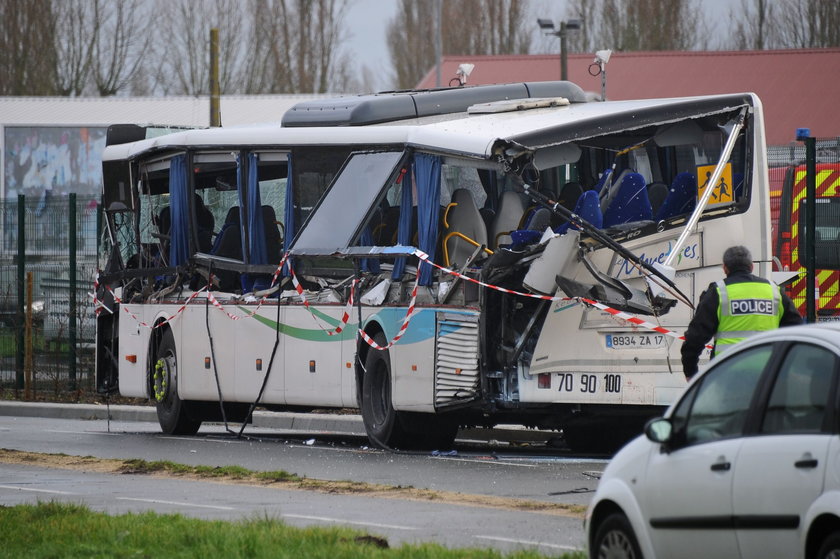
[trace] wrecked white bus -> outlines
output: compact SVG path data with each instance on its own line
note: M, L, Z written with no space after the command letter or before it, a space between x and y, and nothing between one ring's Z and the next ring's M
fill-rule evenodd
M752 250L759 275L770 276L768 185L761 103L753 94L588 103L582 89L568 82L547 82L381 94L304 103L285 114L283 124L185 131L149 139L141 127L113 126L104 155L105 254L97 285L97 389L153 400L164 433L195 433L203 421L248 421L254 408L303 410L359 407L371 443L388 448L441 448L451 445L459 427L514 423L561 431L572 449L613 449L669 404L685 385L679 359L680 335L692 317L692 304L709 283L721 277L721 252L736 241Z

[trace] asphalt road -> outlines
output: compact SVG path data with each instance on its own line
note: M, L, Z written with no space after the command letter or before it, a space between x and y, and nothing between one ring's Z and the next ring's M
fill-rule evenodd
M65 418L66 410L29 407L0 403L0 448L106 458L164 460L193 465L237 465L256 471L283 470L314 479L347 480L557 503L586 505L597 484L598 475L607 462L604 458L576 457L537 445L518 447L496 442L460 440L455 455L389 452L368 448L365 437L355 432L356 418L327 416L331 429L323 429L318 416L282 416L247 427L243 439L217 425L204 426L196 437L165 437L143 411L133 421ZM106 474L0 464L0 502L7 504L49 499L83 501L95 509L115 513L138 509L180 513L207 518L235 519L265 514L281 518L293 525L338 524L356 527L387 538L391 544L431 541L454 547L491 547L503 550L535 548L549 555L584 546L581 517L448 503L275 489L199 481ZM94 418L98 414L76 408L70 413Z

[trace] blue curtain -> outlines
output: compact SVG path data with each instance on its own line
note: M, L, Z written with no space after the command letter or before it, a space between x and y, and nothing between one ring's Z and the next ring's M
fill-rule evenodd
M293 175L293 165L292 154L289 152L287 164L287 177L285 199L284 226L284 252L288 253L296 233L294 198ZM282 272L283 276L289 276L288 269L289 264L285 264ZM287 262L291 263L291 258Z
M408 170L402 178L402 193L398 226L397 241L399 245L408 246L411 244L411 227L413 206L411 177L413 170L410 164ZM399 280L404 273L405 265L405 257L401 257L395 261L392 273L392 280Z
M243 260L248 253L247 249L246 237L244 234L244 227L246 222L245 217L245 210L246 206L245 193L246 189L242 183L242 178L241 157L237 154L236 158L237 166L237 190L240 219L238 225L240 232L241 253L243 256Z
M414 160L414 173L417 191L418 205L418 248L429 255L431 261L435 261L435 253L437 242L440 207L441 165L441 157L425 154L416 154ZM433 269L431 265L421 261L419 265L421 266L420 285L431 285L432 281Z
M169 183L170 201L170 215L171 219L170 236L169 262L170 266L178 266L186 262L189 257L189 225L190 221L189 196L187 185L187 174L186 155L179 155L172 159L170 165Z
M250 248L249 263L263 265L268 263L266 247L266 238L263 220L262 207L258 181L258 154L250 153L248 157L248 173L247 190L248 212L248 232Z
M375 258L364 258L360 260L360 270L377 274L381 271L380 270L379 260ZM369 225L364 228L360 236L359 246L369 247L374 245L374 241L371 230Z

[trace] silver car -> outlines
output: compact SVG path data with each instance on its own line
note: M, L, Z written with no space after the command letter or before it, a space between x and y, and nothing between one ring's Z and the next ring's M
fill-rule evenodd
M644 433L617 453L604 473L585 519L590 557L605 558L829 558L840 559L840 405L838 401L838 365L840 361L840 325L823 324L783 328L751 337L713 360L663 416L648 423Z

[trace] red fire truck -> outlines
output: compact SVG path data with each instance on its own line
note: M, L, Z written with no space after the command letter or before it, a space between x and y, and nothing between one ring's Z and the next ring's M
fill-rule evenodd
M773 252L781 271L800 271L799 275L788 284L788 292L804 317L806 310L805 242L806 165L770 168L770 185ZM818 163L816 167L816 208L815 234L817 320L840 320L840 163Z

